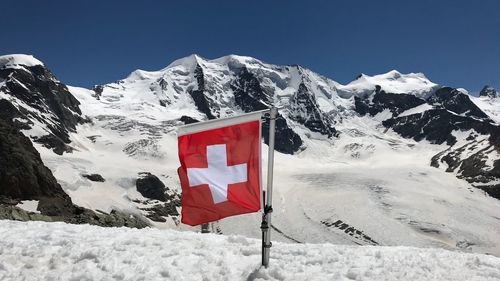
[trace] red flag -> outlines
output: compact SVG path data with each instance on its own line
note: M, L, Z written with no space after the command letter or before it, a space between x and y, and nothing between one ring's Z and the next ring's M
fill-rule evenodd
M181 166L178 171L182 188L181 211L183 223L193 226L221 219L230 216L258 211L260 207L260 115L255 115L252 122L246 118L243 123L232 124L222 127L216 125L225 123L218 121L212 121L208 127L220 127L213 129L203 130L199 129L187 130L186 134L179 133L178 142L178 149ZM201 129L203 123L192 124L191 127L199 126Z

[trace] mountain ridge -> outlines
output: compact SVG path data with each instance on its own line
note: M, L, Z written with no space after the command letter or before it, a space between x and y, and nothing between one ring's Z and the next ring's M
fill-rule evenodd
M404 74L394 71L379 75L361 77L353 82L343 85L301 66L267 64L253 58L233 55L210 60L193 55L176 61L157 71L135 70L123 79L91 89L67 86L52 76L36 74L51 73L45 66L24 66L18 62L0 70L0 102L4 106L0 117L8 122L18 122L17 129L32 140L43 161L75 205L109 214L114 211L135 214L154 226L185 229L179 222L180 189L177 177L176 128L186 123L231 116L266 108L272 104L281 108L277 124L276 155L276 209L288 210L276 213L273 227L278 230L278 240L367 244L365 236L382 245L434 246L467 251L500 253L500 231L494 211L499 205L498 195L500 174L498 174L500 138L498 131L499 115L496 98L471 96L462 90L437 85L418 73ZM259 236L258 230L245 226L258 222L258 216L249 215L236 220L228 219L214 224L218 232ZM54 138L57 134L68 137L58 149L38 140ZM267 143L268 122L263 123L263 142ZM59 106L48 106L54 97L61 97ZM454 224L449 223L442 212L454 219ZM472 220L478 227L469 229ZM432 214L426 213L428 209L437 210Z

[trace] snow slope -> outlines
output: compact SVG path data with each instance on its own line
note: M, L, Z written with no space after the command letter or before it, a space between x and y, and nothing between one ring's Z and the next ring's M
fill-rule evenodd
M470 96L471 100L489 116L492 120L498 124L500 124L500 98L493 98L486 96L481 96L477 97L473 96Z
M500 207L500 201L487 196L481 191L472 189L469 184L444 171L429 166L429 159L445 147L404 139L390 131L385 131L377 120L367 117L351 117L336 126L342 133L338 139L330 140L305 139L307 149L295 155L276 153L275 168L275 202L273 217L274 226L280 231L274 233L273 240L289 242L294 241L317 243L327 242L352 245L361 244L374 244L361 235L349 235L343 228L330 225L339 220L367 236L380 245L400 245L424 247L440 247L471 252L500 254L500 221L497 211ZM176 170L178 163L175 124L163 119L155 110L143 110L136 120L136 115L123 113L120 118L96 119L93 124L83 124L78 129L79 133L72 136L76 150L72 153L59 156L42 147L37 147L47 165L76 204L89 208L108 212L114 209L137 213L142 205L135 203L135 199L146 200L135 190L135 180L137 173L146 171L157 175L169 188L180 191ZM213 225L219 233L243 235L256 238L260 237L260 213L255 213L225 219ZM153 138L157 146L154 151L147 150L144 157L126 155L123 150L127 145L149 137ZM70 88L82 104L83 112L90 112L102 102L90 97L90 90ZM169 218L166 223L154 223L160 228L194 229L180 224L176 218ZM99 173L107 180L103 183L88 181L80 176L85 173ZM88 136L97 136L94 143ZM263 152L266 156L267 146L263 145Z
M260 241L239 236L226 236L151 229L103 228L85 225L72 225L60 223L0 221L0 280L14 280L287 280L494 280L500 279L500 258L485 255L467 254L438 249L422 249L407 247L342 246L327 244L296 244L274 243L271 252L270 266L266 269L260 266Z
M3 68L21 68L24 66L29 67L38 65L42 65L43 67L43 63L31 55L19 54L13 54L9 55L6 55L0 56L0 69Z
M383 74L371 76L362 73L357 79L345 85L340 85L338 90L353 93L359 95L371 94L375 89L376 85L380 86L381 89L389 93L401 93L412 94L421 98L426 98L439 86L427 79L423 73L415 73L403 74L395 70L393 70Z

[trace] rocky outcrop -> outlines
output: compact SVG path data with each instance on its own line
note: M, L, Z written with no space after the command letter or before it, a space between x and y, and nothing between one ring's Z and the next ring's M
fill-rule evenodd
M287 154L292 154L300 150L302 146L303 142L299 135L292 130L288 125L286 119L279 113L276 119L275 132L275 150ZM266 144L270 143L269 142L269 119L267 118L262 124L262 135Z
M56 180L52 173L43 163L39 154L33 146L30 140L11 124L1 119L0 121L0 219L30 220L61 221L72 223L86 223L104 226L120 226L143 227L147 226L147 222L136 216L132 216L114 211L109 214L99 214L87 209L73 205L71 198L63 190ZM15 206L22 200L35 200L39 201L37 209L41 214L30 213Z
M359 102L356 106L358 112L373 114L383 111L386 107L393 113L393 117L381 122L385 127L390 128L404 137L413 139L417 141L426 140L435 144L441 144L445 143L451 147L434 156L431 160L431 166L438 167L445 163L446 171L455 173L459 178L463 178L476 187L484 190L493 197L500 198L500 185L496 184L500 178L500 161L494 160L493 165L486 163L490 153L500 150L499 127L493 123L487 115L470 100L469 96L456 89L443 87L431 95L426 101L433 108L420 113L398 117L397 115L402 112L397 103L382 103L376 100L378 93L374 95L372 103ZM457 139L454 132L471 132L466 144L456 147ZM412 107L421 103L411 103ZM409 109L403 106L403 110Z
M29 138L23 135L17 128L3 120L0 121L0 195L12 198L24 200L31 199L39 199L46 197L60 198L66 201L70 201L70 197L66 194L53 176L51 172L43 163L38 152L33 146Z
M211 110L211 103L209 99L205 95L205 83L203 70L201 66L197 63L194 74L197 81L198 88L189 92L198 110L205 114L208 119L213 119L217 118Z
M166 190L165 185L161 182L159 178L152 174L148 172L140 173L139 172L139 176L136 181L136 187L138 192L143 196L147 198L154 199L161 201L167 201Z
M427 103L445 109L454 113L461 116L474 117L480 119L489 119L487 115L478 107L471 101L468 95L456 89L448 87L443 87L435 92L435 93L428 98Z
M425 111L426 112L406 116L393 118L383 121L383 125L388 128L391 128L404 137L408 138L412 138L418 141L425 139L432 143L439 144L445 143L449 145L452 145L456 143L456 137L451 133L456 130L465 131L473 129L480 133L488 134L495 126L488 122L462 116L453 113L445 109L434 109Z
M465 179L475 187L483 190L491 196L500 199L500 184L498 184L500 177L500 159L493 159L491 164L488 163L492 154L500 150L498 135L500 131L500 127L493 126L491 136L487 137L471 130L465 144L457 147L451 147L433 156L431 160L431 166L436 167L440 167L445 163L446 171L457 173L457 177Z
M90 181L99 182L105 182L105 179L99 174L84 174L81 176L90 180Z
M302 124L313 132L317 132L330 137L336 136L337 132L333 125L333 122L320 109L313 94L309 92L307 86L303 83L301 83L296 93L292 97L290 103L290 117L295 121Z
M422 99L410 94L392 93L386 93L385 91L381 90L380 86L376 86L376 90L372 97L367 97L363 98L359 97L355 97L355 108L356 112L362 115L368 114L373 116L385 110L389 110L393 116L396 116L407 110L415 107L425 103L425 100Z
M492 87L488 85L485 85L481 91L480 90L479 96L487 97L491 98L495 98L499 97L499 93Z
M115 211L111 211L110 214L93 212L87 209L77 207L77 211L70 216L64 215L58 215L52 216L41 213L35 213L24 210L17 207L13 204L8 204L0 202L0 219L5 219L23 221L41 221L54 222L58 221L76 224L88 224L106 227L122 227L143 228L149 226L149 225L144 219L134 215L122 213Z
M11 97L2 100L0 107L2 111L1 117L8 122L12 122L16 128L27 130L36 125L38 130L45 130L47 134L41 135L34 135L33 139L47 147L53 149L56 153L61 154L71 150L66 146L70 141L68 132L74 132L78 123L85 122L84 118L82 118L78 100L70 93L65 85L57 80L51 72L43 65L28 66L0 69L0 78L4 83L0 91Z
M273 93L267 93L263 87L261 87L259 80L251 73L247 69L246 67L243 67L238 74L234 83L231 87L233 91L234 95L235 103L245 112L251 112L256 111L268 109L272 102L271 98Z
M158 177L148 172L139 173L139 177L136 181L136 186L141 195L149 199L161 201L160 203L150 200L142 201L136 200L136 203L139 203L143 205L151 205L140 209L146 213L146 217L157 222L165 222L168 217L174 218L174 222L178 218L179 214L177 210L180 206L180 196L176 191L168 189Z
M268 109L272 102L271 98L272 94L267 92L260 84L259 80L251 73L246 68L242 68L239 73L235 82L231 87L234 92L236 104L246 112L251 112ZM280 113L276 120L275 149L280 152L288 154L292 154L300 149L303 143L303 142L299 135L291 129L286 120ZM262 135L266 144L268 144L269 138L269 119L265 118L262 125Z
M500 160L488 161L490 154L496 151L500 151L500 128L472 101L468 95L457 89L446 87L439 88L425 100L409 94L399 94L385 93L378 86L373 94L363 98L355 96L355 111L362 115L368 114L373 116L388 109L392 114L392 118L383 121L382 125L393 130L406 138L411 138L417 141L425 140L435 144L446 144L450 147L434 156L431 160L431 167L441 167L444 163L447 172L455 173L457 177L465 179L475 187L484 190L493 197L500 198L500 187L497 183L500 179ZM426 103L430 105L430 109L410 115L398 116L403 112ZM470 132L467 143L457 145L456 132ZM486 89L482 94L491 96L491 89Z
M178 120L184 123L185 125L200 122L197 119L187 116L184 115Z

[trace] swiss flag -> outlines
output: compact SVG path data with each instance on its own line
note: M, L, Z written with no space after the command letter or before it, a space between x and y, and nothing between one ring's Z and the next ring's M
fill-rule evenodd
M193 226L240 214L260 211L260 119L181 135L178 138L178 149L181 166L178 171L182 188L181 211L183 223ZM203 123L198 123L193 126Z

